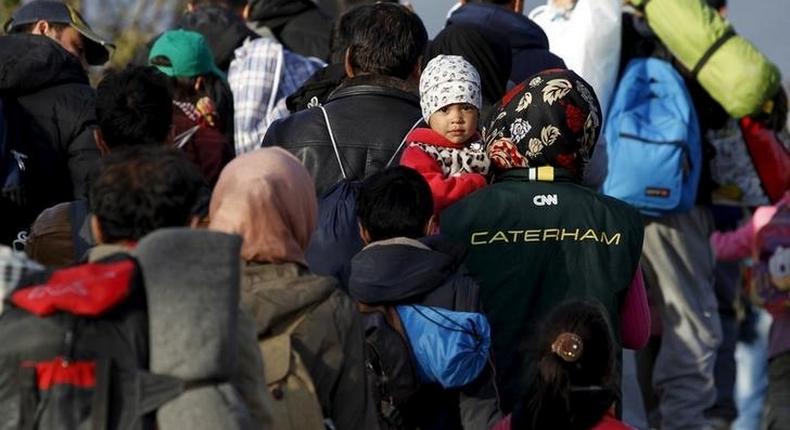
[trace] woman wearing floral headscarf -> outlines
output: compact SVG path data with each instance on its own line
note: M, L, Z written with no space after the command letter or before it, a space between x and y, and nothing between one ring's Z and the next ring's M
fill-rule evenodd
M504 387L502 409L509 413L523 386L522 378L534 355L536 323L560 303L569 299L596 299L604 305L614 326L618 344L636 348L643 346L649 333L649 315L638 266L642 246L643 228L640 215L628 205L580 185L583 170L599 134L602 120L599 105L591 87L571 70L548 70L540 73L507 93L483 134L495 176L492 184L445 210L441 220L441 233L470 246L466 265L480 284L482 301L491 323L499 384Z

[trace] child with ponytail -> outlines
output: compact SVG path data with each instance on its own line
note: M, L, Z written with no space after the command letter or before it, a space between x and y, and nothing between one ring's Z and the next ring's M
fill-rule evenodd
M535 364L531 368L526 384L527 390L512 414L496 425L492 430L525 430L538 429L589 430L630 430L613 416L614 405L619 397L618 379L616 371L616 347L611 326L602 306L594 302L572 301L559 305L545 320Z

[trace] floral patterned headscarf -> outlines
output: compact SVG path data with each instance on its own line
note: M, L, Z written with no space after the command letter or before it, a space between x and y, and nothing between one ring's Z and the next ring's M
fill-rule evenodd
M482 132L493 167L499 171L517 168L538 167L547 165L567 169L576 177L580 177L598 138L602 122L600 107L592 87L573 71L556 69L542 72L515 87L504 96L491 122Z

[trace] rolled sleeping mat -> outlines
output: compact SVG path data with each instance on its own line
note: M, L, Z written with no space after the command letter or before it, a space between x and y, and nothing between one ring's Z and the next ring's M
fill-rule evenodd
M166 429L182 428L193 430L225 429L240 430L252 427L249 415L236 389L229 383L232 371L237 367L237 334L241 261L240 257L241 237L215 232L179 228L159 230L143 238L134 251L142 270L148 300L150 343L150 370L157 374L177 377L185 382L185 392L158 409L157 418L159 428Z
M781 83L781 74L777 66L769 60L750 42L737 34L729 22L723 18L703 0L629 0L630 4L643 12L651 29L676 58L689 70L703 87L732 117L737 118L760 113L765 103L775 95Z

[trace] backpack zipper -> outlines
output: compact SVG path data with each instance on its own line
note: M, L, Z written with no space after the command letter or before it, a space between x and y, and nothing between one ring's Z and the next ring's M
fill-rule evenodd
M683 152L682 168L684 173L684 176L691 172L692 166L687 143L679 140L673 141L660 141L652 139L649 139L631 134L625 133L619 133L618 136L620 137L638 141L650 144L657 144L659 145L664 144L674 146L680 148Z
M619 137L621 137L639 141L641 142L653 144L666 144L676 146L683 148L687 147L686 142L678 140L674 141L662 141L644 138L644 137L634 135L626 133L619 133Z

